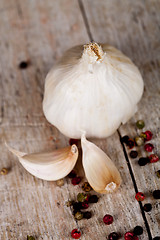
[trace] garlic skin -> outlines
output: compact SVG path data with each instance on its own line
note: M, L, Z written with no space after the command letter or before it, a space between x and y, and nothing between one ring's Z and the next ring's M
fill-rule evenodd
M76 145L74 145L64 148L48 152L38 153L28 154L21 152L20 152L10 147L6 144L8 148L13 154L17 156L20 162L27 171L36 177L37 177L44 180L53 181L58 180L64 177L70 173L70 172L74 167L76 163L78 156L78 149Z
M121 123L125 123L133 116L137 109L137 105L143 93L143 81L140 73L138 69L128 57L115 48L106 44L99 45L96 43L91 43L84 46L76 46L67 51L53 69L47 75L45 83L45 89L43 103L43 111L48 121L55 126L65 135L71 138L80 139L83 131L86 131L86 137L104 138L113 134L117 129Z
M119 187L121 182L121 178L120 174L114 164L108 156L99 148L94 144L86 140L85 136L83 133L81 140L82 147L83 151L83 165L86 177L88 181L91 186L96 192L103 193L110 193L114 191Z

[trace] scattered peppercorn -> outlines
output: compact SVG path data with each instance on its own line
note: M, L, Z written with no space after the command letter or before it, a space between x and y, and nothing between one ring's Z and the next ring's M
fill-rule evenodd
M148 212L152 210L152 205L149 203L148 203L143 206L143 210L146 212Z
M160 160L159 159L159 158L157 154L151 154L149 157L150 163L154 163Z
M7 175L8 173L8 169L6 168L2 168L0 172L1 175Z
M90 206L87 204L89 203L83 202L82 202L81 206L82 204L82 209L86 209Z
M136 123L136 125L138 129L143 129L145 125L144 121L142 120L138 120Z
M23 61L19 63L19 68L22 69L26 69L28 66L28 62L24 61Z
M82 186L83 191L88 192L89 192L93 189L92 188L88 182L84 182L84 184Z
M135 142L137 146L142 146L144 143L144 138L143 138L139 136L135 138Z
M64 185L64 179L60 179L56 181L56 185L60 187Z
M131 149L135 146L135 143L133 139L128 139L127 143L126 143L130 150Z
M140 226L136 226L133 231L134 234L137 235L142 235L143 233L143 228Z
M77 139L71 139L73 138L69 139L69 144L71 145L75 144L77 147L78 145L79 140Z
M97 195L93 195L89 196L89 201L88 199L89 203L97 203L98 202L98 198Z
M76 173L73 169L68 175L69 178L75 178L76 177Z
M151 131L145 131L144 133L146 136L145 141L148 141L152 139L153 133L152 135Z
M135 235L133 234L135 233L130 232L126 232L124 236L124 239L127 240L139 240L139 238Z
M73 205L74 201L70 200L66 202L66 206L69 207Z
M130 157L134 159L135 158L138 156L138 152L133 150L132 150L129 155L130 155Z
M127 143L129 139L130 138L126 135L121 138L121 142L125 143L126 145Z
M145 166L148 162L149 164L149 158L145 157L143 157L138 160L138 164L141 166Z
M154 190L153 193L153 197L156 199L160 199L160 190Z
M158 237L153 238L153 240L160 240L160 236L156 236Z
M113 223L113 217L111 215L107 214L103 217L103 222L107 225L109 225Z
M84 202L86 200L87 196L86 194L82 193L78 193L77 198L78 202Z
M79 211L80 212L76 212L74 216L76 218L74 219L81 220L83 217L83 213Z
M146 136L146 135L143 131L139 136L144 139L145 142Z
M76 211L79 211L82 207L82 206L81 202L74 202L72 206L74 207L72 208Z
M85 200L86 203L89 203L89 199L91 195L89 194L87 194L87 198Z
M77 229L73 229L71 233L72 238L77 239L79 239L81 236L81 232Z
M138 192L135 196L136 200L139 201L143 201L145 199L145 195L141 192Z
M109 234L108 239L109 240L118 240L119 239L119 235L115 232L113 232Z
M36 239L32 236L27 235L27 240L34 240Z
M157 177L160 178L160 171L159 169L156 173Z
M72 184L74 185L78 185L81 181L81 177L75 177L73 178L72 179Z
M154 148L153 144L149 143L145 144L144 147L145 151L149 152L153 152L152 151Z
M92 213L89 211L85 211L87 212L83 212L83 217L86 219L90 219L92 217Z

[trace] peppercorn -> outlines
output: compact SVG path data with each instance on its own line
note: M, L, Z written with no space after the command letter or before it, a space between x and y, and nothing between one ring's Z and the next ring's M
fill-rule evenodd
M98 202L98 198L97 195L92 195L90 196L89 197L89 203L97 203Z
M129 155L130 155L130 157L134 159L135 158L138 156L138 152L136 151L134 151L132 150Z
M75 177L73 178L72 179L72 184L74 185L78 185L81 181L81 177Z
M152 151L154 148L153 144L149 143L147 144L145 144L144 147L145 151L149 152L153 152Z
M157 177L160 178L160 171L159 169L156 173Z
M143 129L145 125L144 121L142 120L138 120L136 123L136 125L138 129Z
M142 235L143 233L143 228L140 226L136 226L133 231L134 234L137 235Z
M143 210L146 212L148 212L152 210L152 205L149 203L148 203L143 206Z
M89 194L85 195L87 196L85 200L86 203L89 203L89 199L91 195Z
M144 133L146 136L145 141L148 141L152 139L153 133L152 135L151 131L145 131Z
M27 240L34 240L36 239L32 236L27 235Z
M0 172L1 175L7 175L8 173L8 169L6 168L2 168Z
M76 177L76 173L73 169L68 175L69 178L75 178Z
M145 195L141 192L138 192L135 196L136 200L139 201L143 201L145 199Z
M153 240L160 240L160 236L156 236L158 237L153 238Z
M93 214L89 211L85 211L87 212L83 212L83 217L86 219L90 219L92 215Z
M69 207L73 205L74 201L70 200L66 202L66 206Z
M82 207L81 202L74 202L72 206L73 206L73 208L75 211L79 211Z
M86 194L82 193L78 193L77 198L78 202L84 202L86 200L87 196Z
M93 189L92 188L88 182L84 182L84 184L82 186L83 191L88 192L89 192Z
M87 204L89 203L83 202L82 202L81 206L82 204L82 209L86 209L90 206Z
M60 179L56 181L57 186L59 186L60 187L64 185L64 179Z
M121 142L125 143L126 145L127 143L129 139L130 138L126 135L121 138Z
M124 236L124 239L127 240L139 240L139 238L135 235L133 234L135 233L130 232L126 232Z
M145 157L143 157L138 160L138 164L141 166L145 166L148 162L149 164L149 158Z
M81 232L77 229L73 229L71 233L71 237L75 239L79 239L81 236Z
M81 220L83 217L83 213L79 211L80 212L76 212L74 216L76 218L74 219Z
M138 136L144 139L144 142L146 138L146 134L143 132Z
M118 240L119 239L119 235L115 232L113 232L109 234L108 239L109 240Z
M139 136L135 138L135 142L137 146L142 146L144 143L144 138L143 138Z
M69 139L69 144L71 145L75 144L77 147L78 145L79 140L77 139L71 139L73 138Z
M107 225L109 225L113 223L113 217L111 215L107 214L103 217L103 222Z
M149 157L150 163L154 163L158 161L159 161L159 159L158 155L154 154L151 154Z
M22 69L26 69L28 66L28 62L24 61L23 61L19 63L19 68Z
M154 190L153 193L153 197L156 199L160 199L160 190Z
M133 139L128 139L127 143L126 143L130 150L131 149L135 146L135 143Z

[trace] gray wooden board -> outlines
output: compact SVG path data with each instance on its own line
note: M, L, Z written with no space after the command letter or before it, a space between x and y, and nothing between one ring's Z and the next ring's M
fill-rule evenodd
M144 234L140 239L147 240L148 236L139 205L135 198L135 190L119 138L117 133L107 139L101 140L92 140L111 157L121 172L122 178L122 185L116 193L108 195L99 195L99 202L89 207L94 216L88 220L75 221L69 208L64 205L68 199L76 199L77 192L81 192L81 186L72 186L68 178L65 179L65 185L60 188L53 182L49 182L38 179L26 172L14 156L8 152L4 145L4 141L19 150L29 153L63 147L68 145L68 140L56 129L47 122L43 115L41 103L42 103L44 79L48 71L67 48L79 44L89 42L88 30L85 23L84 14L80 9L77 1L71 0L62 1L14 0L10 1L0 0L0 51L2 56L0 62L1 88L0 92L1 106L0 145L1 151L0 168L5 167L12 168L7 176L0 176L0 239L25 240L28 233L39 239L71 239L70 233L73 228L80 227L83 240L105 239L110 232L115 231L119 232L123 235L127 231L132 230L137 225L143 226ZM157 131L159 111L158 86L158 58L156 54L158 47L158 29L155 23L158 19L158 14L152 14L152 11L158 12L159 4L155 1L142 3L138 1L131 2L127 1L87 1L83 2L91 33L96 41L109 43L118 47L136 62L143 74L145 81L145 93L138 112L132 120L120 129L121 134L129 134L133 137L136 133L134 122L140 117L144 117L146 121L146 126L155 133L153 143L159 147L158 142L159 135ZM153 174L159 163L149 166L144 169L139 169L135 160L130 161L139 191L147 189L148 194L160 184ZM159 235L158 229L159 219L157 202L149 196L146 200L154 203L153 211L146 216L153 236ZM114 216L114 223L109 226L104 225L102 218L107 212ZM30 64L26 70L18 70L19 61L29 60ZM75 167L80 176L84 176L80 159ZM129 10L135 12L133 17L139 21L131 21ZM148 114L148 110L152 106L152 116ZM151 61L155 60L156 64L153 68ZM151 31L157 37L151 37ZM147 55L148 47L152 51ZM144 154L144 150L140 149L140 154ZM121 15L117 13L120 8ZM139 30L140 34L135 34Z

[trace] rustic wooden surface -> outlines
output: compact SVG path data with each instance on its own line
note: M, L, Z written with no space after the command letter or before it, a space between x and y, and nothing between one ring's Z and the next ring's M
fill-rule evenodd
M145 233L138 239L146 240L156 236L160 236L160 202L152 198L152 191L160 188L160 181L154 172L160 168L159 162L139 168L137 161L127 158L129 151L121 145L119 135L128 135L134 138L138 133L134 123L139 119L145 119L146 126L145 130L151 130L154 135L152 142L155 146L155 150L159 155L160 141L160 88L159 73L160 61L158 53L160 42L159 20L160 16L160 1L156 0L139 1L119 0L103 0L99 1L95 0L76 1L72 0L47 1L31 0L0 0L0 50L1 54L0 65L0 147L1 154L0 167L10 167L9 175L0 176L0 239L19 240L25 240L27 235L33 235L37 240L64 239L71 239L70 233L73 228L78 227L82 230L82 240L105 239L110 232L116 231L122 234L121 240L125 232L131 230L137 225L141 225ZM120 171L123 181L121 186L116 193L109 195L99 195L99 202L90 207L94 217L88 220L75 221L69 208L64 205L68 199L75 199L77 193L81 191L81 186L72 186L69 179L65 178L65 185L60 188L53 182L48 182L38 179L27 173L12 154L8 152L4 145L4 141L17 149L30 153L68 145L68 140L56 129L47 122L43 115L42 108L43 89L45 76L51 67L67 48L90 41L106 42L119 48L137 64L143 76L145 84L145 91L137 113L128 123L120 127L119 131L107 139L93 141L100 147L113 159ZM102 219L106 212L114 216L114 223L108 227L103 224ZM137 190L145 193L147 197L141 205L134 198ZM154 207L150 213L144 213L141 206L148 202ZM31 63L25 71L18 68L19 63L26 60ZM79 160L76 167L78 173L83 177L83 171ZM146 156L143 148L139 148L139 156Z

